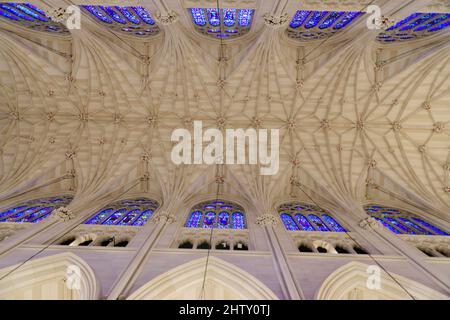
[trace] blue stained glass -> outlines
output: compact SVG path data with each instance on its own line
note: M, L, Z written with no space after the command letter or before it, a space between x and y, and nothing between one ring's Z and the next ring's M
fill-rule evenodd
M154 25L155 23L154 19L153 18L149 12L144 8L139 6L135 7L133 7L133 9L140 18L146 23L150 25Z
M126 24L126 20L118 13L111 7L107 6L98 6L106 13L117 22L122 24Z
M218 9L214 9L208 8L207 11L207 13L210 25L216 27L220 25L220 17Z
M0 9L0 15L2 15L2 16L7 18L11 20L17 21L21 21L19 20L21 19L16 16L12 14L7 12Z
M234 212L232 216L232 228L235 229L246 229L246 226L244 214L240 212Z
M19 206L8 210L1 213L0 214L0 218L2 218L10 215L26 208L28 207L26 206Z
M337 23L335 25L333 28L337 30L344 28L348 25L354 20L364 14L361 12L347 12L342 19Z
M135 209L130 211L126 214L126 216L116 225L132 225L132 223L136 217L138 217L140 213L140 211L139 209Z
M109 216L113 211L113 209L112 208L108 208L103 210L99 213L93 217L88 220L85 224L100 224L101 221L105 220L105 218Z
M222 228L228 228L229 220L229 213L225 212L221 212L219 215L218 222L218 228L224 229Z
M319 232L320 231L330 231L329 229L323 222L319 217L313 214L309 214L311 215L308 215L309 220L315 225Z
M192 16L196 25L200 26L204 26L206 25L206 21L204 11L204 9L200 8L192 8L191 11Z
M409 24L401 28L400 27L400 31L404 31L412 29L433 18L439 14L435 13L430 13L422 16L416 20Z
M195 211L193 212L192 212L190 217L186 224L186 227L195 228L199 228L200 226L202 216L202 212L200 211Z
M40 207L36 206L35 207L31 207L25 210L20 211L7 217L7 219L0 220L3 221L12 221L17 220L21 218L25 217L30 214L40 209Z
M423 220L419 218L412 217L411 219L417 222L431 230L436 234L443 235L449 235L448 233Z
M231 27L235 25L236 21L236 9L223 9L223 21L226 26Z
M425 24L423 24L413 30L414 32L425 30L430 28L436 25L449 18L450 15L449 14L446 14L442 15Z
M49 20L48 18L37 13L33 10L31 9L27 6L23 4L17 3L8 3L8 5L16 8L20 10L30 16L34 18L44 22L48 22Z
M107 15L100 10L94 6L90 5L88 5L83 6L83 7L98 19L103 22L105 23L112 24L113 22L112 20L107 17Z
M429 29L428 32L433 32L441 30L449 26L450 26L450 21L448 21L435 27Z
M210 211L205 214L203 222L203 228L213 228L214 226L215 219L216 215L214 212Z
M101 224L106 225L113 225L119 221L125 214L127 211L127 210L123 208L116 211L110 216Z
M375 217L373 218L375 219L381 223L382 223L384 227L389 229L391 231L397 234L401 234L401 232L388 223L382 219Z
M328 13L328 11L314 11L313 14L306 23L305 26L306 29L308 29L316 27L320 22Z
M5 4L0 3L0 8L5 10L13 14L22 19L33 22L36 20L19 10L13 7L9 6Z
M387 29L386 30L386 31L390 31L398 28L421 15L421 13L415 13L411 15L400 21Z
M346 230L332 217L328 215L322 215L322 219L334 230L332 231L339 232L345 232Z
M35 219L40 218L44 218L50 214L53 211L54 207L44 207L46 208L41 208L41 209L19 220L14 221L17 222L33 222Z
M240 26L243 27L248 27L251 23L253 11L252 9L241 9L239 12L238 21Z
M394 219L390 217L385 217L384 219L392 225L398 228L404 232L404 233L413 234L417 234L416 232L405 226L395 219Z
M310 15L311 11L308 11L300 10L298 11L297 11L293 19L290 24L290 27L295 29L296 28L300 27L305 22L309 15Z
M290 231L298 231L299 229L295 222L291 216L285 213L284 213L280 216L284 224L286 229Z
M430 235L432 235L433 234L429 231L423 228L409 220L405 218L399 217L398 220L399 220L409 227L412 228L413 228L419 231L423 234Z
M41 15L46 17L46 12L38 7L33 5L29 3L26 3L25 6L26 6L41 14Z
M124 6L125 7L116 6L115 8L119 10L127 19L130 22L137 25L140 24L140 20L134 15L130 9L130 7Z
M306 231L315 231L314 227L311 224L306 217L300 214L296 214L295 217L296 221L297 221L301 228L301 230Z
M144 210L141 215L133 222L133 226L141 226L145 224L151 217L153 214L153 210Z
M325 29L333 25L344 13L345 12L331 12L321 24L319 27L319 29Z

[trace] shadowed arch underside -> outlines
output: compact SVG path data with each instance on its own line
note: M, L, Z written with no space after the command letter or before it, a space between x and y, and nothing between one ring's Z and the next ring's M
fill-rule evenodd
M397 280L395 281L385 272L381 270L380 275L380 289L370 289L367 284L367 280L372 273L368 273L368 269L369 265L357 262L351 262L334 271L324 282L316 294L317 300L405 300L412 299L421 300L450 299L450 297L417 282L396 274L391 274Z
M256 278L248 273L232 264L215 257L209 257L204 289L203 294L202 291L206 260L206 258L197 259L174 268L158 276L140 288L135 292L129 296L128 300L148 300L155 299L159 300L174 299L182 300L187 299L205 299L209 300L222 299L253 300L261 300L265 299L274 300L278 299L274 293Z
M17 268L18 264L0 270L0 300L12 299L17 300L93 300L99 299L100 293L100 285L93 271L87 263L79 257L71 253L66 252L30 261Z

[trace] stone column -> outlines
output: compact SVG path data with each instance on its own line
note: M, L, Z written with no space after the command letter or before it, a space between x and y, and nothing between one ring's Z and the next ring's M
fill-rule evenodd
M272 214L268 213L258 217L255 222L265 230L269 243L277 273L279 276L281 282L281 286L286 297L286 299L297 300L304 299L304 296L299 286L296 282L289 267L286 256L280 244L280 242L274 230L274 228L279 222L278 218Z

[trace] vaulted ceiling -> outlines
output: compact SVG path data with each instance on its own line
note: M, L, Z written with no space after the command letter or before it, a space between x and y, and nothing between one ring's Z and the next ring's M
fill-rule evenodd
M220 7L255 9L250 31L231 39L219 39L197 32L188 8L216 8L216 0L80 1L47 0L30 2L46 10L75 5L142 5L155 19L159 32L147 37L130 36L97 22L86 10L82 11L81 29L65 34L38 31L4 19L0 21L0 201L36 187L56 184L77 193L75 199L94 199L116 190L150 191L165 200L186 200L200 193L216 193L216 175L224 176L223 193L238 194L261 211L269 210L278 199L303 196L291 184L293 177L301 182L313 197L343 206L354 201L365 201L370 187L376 185L387 193L403 194L425 210L431 210L445 220L450 220L450 39L448 29L417 40L385 43L376 40L380 30L368 30L365 18L358 18L348 27L324 39L301 41L288 36L289 23L297 10L362 11L370 4L378 5L384 15L397 22L415 12L450 12L450 2L445 0L424 1L314 0L301 1L273 0L220 1ZM191 128L193 120L203 120L204 127L233 128L280 128L280 170L275 176L260 176L257 166L243 165L223 166L190 165L176 166L170 160L172 131L177 128Z

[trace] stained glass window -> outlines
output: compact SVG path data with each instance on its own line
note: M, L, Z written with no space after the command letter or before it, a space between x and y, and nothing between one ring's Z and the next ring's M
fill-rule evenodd
M363 15L363 12L351 12L329 11L314 11L298 10L291 21L291 22L287 31L289 37L302 41L308 41L329 38L341 29L345 29L347 27L359 17Z
M60 35L70 35L68 29L62 24L58 22L52 21L44 11L38 7L29 3L0 3L0 19L9 22L18 24L24 27L39 31L43 31Z
M290 231L322 231L327 232L331 231L336 232L346 232L346 230L329 214L324 210L316 206L302 203L288 203L279 207L278 212L280 213L280 217L286 229Z
M107 206L106 208L102 209L96 214L85 222L85 224L110 225L129 226L143 226L151 217L154 212L158 207L158 202L144 198L137 198L135 199L130 199L118 201Z
M450 25L450 13L414 13L396 23L384 31L379 33L377 40L383 43L389 43L403 41L408 41L423 38L434 34L449 27Z
M397 234L430 235L449 235L448 233L407 211L384 206L378 205L369 205L364 208L368 214L373 217L391 231ZM400 25L408 22L399 22Z
M185 227L190 228L208 228L231 229L246 229L246 225L245 214L242 207L233 203L221 200L211 201L201 203L195 206L191 211L191 213L186 222Z
M211 8L190 8L189 11L193 22L198 32L216 38L220 38L224 39L237 37L247 33L250 30L254 9L243 9L227 8L223 9Z
M139 6L103 6L85 5L81 8L97 21L114 31L134 36L143 37L150 36L158 34L160 30L151 14L143 7Z
M71 196L59 196L55 197L51 197L32 200L22 203L17 206L8 209L0 213L0 222L16 222L14 223L27 222L35 223L47 218L51 214L54 209L64 206L66 206L72 201L73 197Z

